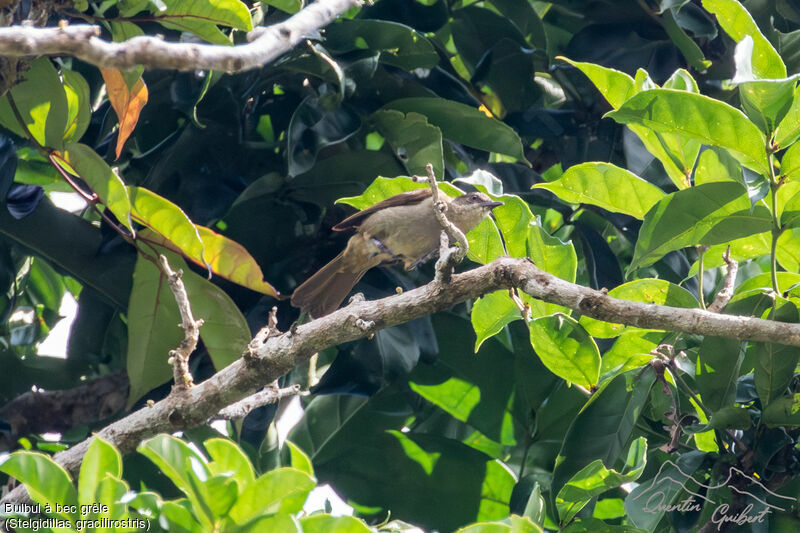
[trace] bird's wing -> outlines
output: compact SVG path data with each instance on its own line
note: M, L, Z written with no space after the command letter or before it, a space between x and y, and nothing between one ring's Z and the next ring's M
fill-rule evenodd
M432 192L430 188L420 188L393 196L373 205L350 216L332 228L335 231L343 231L358 228L368 216L380 210L391 207L416 204L431 196Z

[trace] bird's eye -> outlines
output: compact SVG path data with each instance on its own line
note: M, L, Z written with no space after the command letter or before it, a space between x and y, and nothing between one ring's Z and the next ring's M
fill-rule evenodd
M477 201L479 200L479 196L476 194L474 194L469 198L473 201Z

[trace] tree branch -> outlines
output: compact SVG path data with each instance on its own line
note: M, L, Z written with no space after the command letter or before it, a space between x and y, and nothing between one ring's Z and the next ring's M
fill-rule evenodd
M168 284L175 298L181 317L180 327L184 330L184 338L180 343L177 349L170 351L170 362L173 367L173 376L174 380L173 391L181 391L193 386L193 379L189 367L189 357L194 351L199 340L199 330L203 324L203 320L194 318L186 289L182 280L183 270L173 271L164 255L159 255L160 269L167 278Z
M214 70L234 72L257 68L278 58L308 36L331 22L343 12L359 4L356 0L318 0L282 23L255 30L251 42L238 46L169 42L150 36L138 36L119 43L105 41L99 38L101 27L92 25L78 25L44 28L24 26L14 26L0 29L0 56L11 56L70 55L102 68L129 69L138 65L151 69L204 70Z
M502 257L487 265L453 276L445 291L436 282L377 301L357 301L333 313L266 339L258 348L179 396L171 396L149 407L145 407L99 431L98 435L114 444L124 453L133 452L140 441L161 432L171 432L203 424L224 408L252 394L265 383L270 383L327 347L370 336L376 331L450 308L459 303L492 292L515 287L540 300L565 306L596 319L645 328L733 338L741 340L769 342L800 347L800 324L785 323L749 317L726 315L698 309L676 308L616 299L602 292L562 280L539 269L529 260ZM76 472L92 438L55 455L55 460L70 472ZM2 499L0 503L26 501L25 489L17 488Z

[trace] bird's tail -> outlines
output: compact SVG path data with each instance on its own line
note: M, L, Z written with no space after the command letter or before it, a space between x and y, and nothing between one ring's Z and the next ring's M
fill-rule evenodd
M343 253L340 254L294 290L291 299L292 305L300 308L316 318L326 315L336 310L354 286L359 281L366 271L350 272L342 269Z

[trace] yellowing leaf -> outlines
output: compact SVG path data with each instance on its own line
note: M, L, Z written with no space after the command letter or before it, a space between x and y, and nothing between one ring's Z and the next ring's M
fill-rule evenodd
M106 84L106 88L110 102L118 118L119 128L115 153L117 159L119 158L123 145L136 126L141 111L148 99L148 92L141 75L130 85L121 71L114 69L102 69L101 72Z

